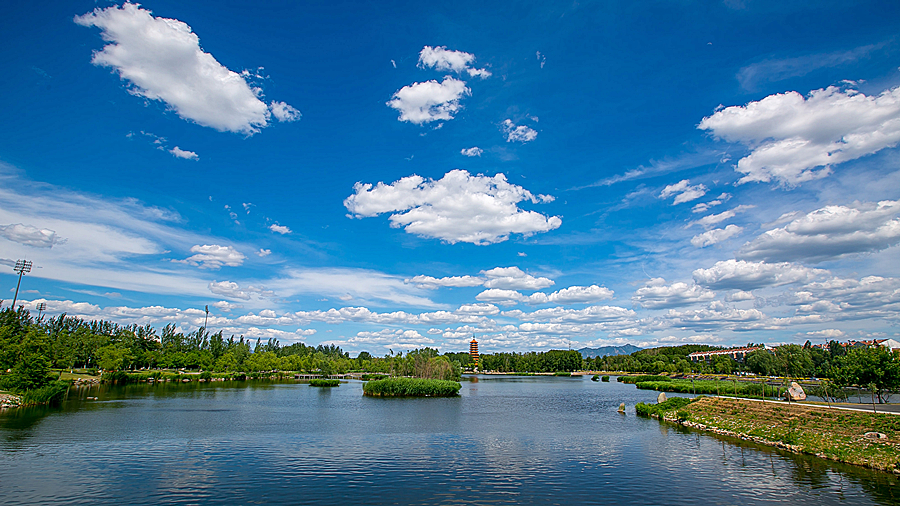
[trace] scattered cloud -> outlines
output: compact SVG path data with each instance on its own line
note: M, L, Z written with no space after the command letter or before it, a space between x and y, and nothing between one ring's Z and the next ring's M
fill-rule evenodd
M701 248L719 243L737 235L743 231L741 227L734 225L728 225L723 229L713 229L700 234L693 237L690 242L696 247Z
M480 157L484 151L478 147L472 147L470 148L466 148L461 150L461 154L468 157L473 157L477 156Z
M0 225L0 236L17 243L38 248L51 248L55 245L64 243L67 241L59 237L55 231L44 228L40 228L30 225L25 225L21 223L17 223L4 226Z
M186 159L191 160L199 160L199 156L194 152L180 149L177 145L172 149L168 151L178 158Z
M698 224L704 227L709 227L717 224L734 217L739 213L746 211L755 207L754 205L740 205L733 209L716 214L706 216L692 223L693 224Z
M252 135L268 125L272 115L281 120L288 119L293 108L283 103L273 101L271 111L261 99L261 90L250 87L243 76L224 67L210 54L201 49L198 37L185 22L174 19L154 17L151 12L131 3L98 9L74 18L75 22L83 26L100 28L102 37L108 44L101 50L93 52L92 64L113 68L122 79L130 82L130 94L164 102L181 118L221 131L227 131Z
M391 226L420 236L440 239L449 243L466 242L482 245L506 241L511 233L526 236L559 228L562 222L558 216L548 217L539 213L520 209L517 203L527 200L533 203L552 202L554 198L547 195L535 195L521 187L508 182L502 173L494 176L470 175L466 170L452 170L439 180L426 179L415 174L390 184L379 183L375 186L367 183L355 183L353 194L344 201L345 206L355 218L371 217L386 213L395 213L390 216Z
M506 142L519 142L524 143L532 141L537 138L538 132L525 125L515 125L511 119L505 119L501 125L501 129L506 136Z
M261 257L265 257L271 254L272 253L271 250L267 249L262 249L261 247L257 253L257 255Z
M745 244L735 256L742 259L774 262L803 260L813 262L832 260L854 254L879 251L900 243L900 201L887 200L875 203L856 203L851 206L827 206L794 219L784 226L765 232L752 241Z
M673 205L675 205L695 200L705 195L708 190L703 184L690 186L689 180L685 179L675 184L666 186L659 195L660 198L665 199L675 194Z
M471 91L463 81L448 76L441 82L434 80L414 83L404 87L397 91L386 105L400 112L399 121L407 121L419 125L430 122L451 120L461 107L459 102L462 97L470 95Z
M476 59L473 54L460 51L447 50L446 46L433 47L425 45L419 55L419 61L418 66L421 68L431 68L441 71L453 71L459 73L467 72L471 77L479 77L484 79L492 75L487 69L477 69L469 66Z
M273 224L268 227L271 231L284 235L292 233L292 231L289 227L276 224Z
M794 283L806 283L828 274L827 270L815 269L785 262L777 263L751 262L740 260L718 261L714 266L708 269L698 269L693 272L693 279L698 284L711 289L720 290L741 290L746 291L771 286L777 286Z
M195 254L180 262L183 262L206 269L218 269L224 266L236 267L242 265L246 257L232 246L208 245L196 245L191 247L190 251Z
M862 157L896 145L900 140L900 87L891 88L876 96L868 96L853 89L842 89L833 86L825 89L814 90L806 97L796 92L776 94L742 106L727 107L702 120L697 128L709 131L718 138L746 145L751 150L750 154L740 159L735 169L744 175L738 183L775 181L783 186L792 187L804 182L829 176L833 165Z
M692 209L692 213L703 213L708 211L712 207L720 205L731 199L731 195L727 193L722 193L718 198L709 202L696 204Z

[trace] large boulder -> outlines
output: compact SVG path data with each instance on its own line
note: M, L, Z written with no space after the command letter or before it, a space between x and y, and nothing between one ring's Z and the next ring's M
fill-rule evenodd
M792 382L789 389L785 392L784 396L786 400L793 401L801 401L806 399L807 397L804 391L800 385L796 382Z
M657 399L657 403L663 403L667 401L667 397L665 393L664 392L660 392Z

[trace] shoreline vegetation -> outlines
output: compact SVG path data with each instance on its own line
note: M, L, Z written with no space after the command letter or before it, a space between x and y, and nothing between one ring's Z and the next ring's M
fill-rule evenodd
M829 460L900 474L900 415L836 409L815 405L703 396L692 399L684 398L672 398L658 404L639 403L635 407L637 414L659 419L661 423L672 423L694 429L740 439L792 452L810 455Z

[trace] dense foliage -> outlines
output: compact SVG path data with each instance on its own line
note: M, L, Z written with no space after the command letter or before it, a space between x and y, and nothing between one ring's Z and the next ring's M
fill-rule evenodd
M480 369L484 371L509 372L569 372L583 369L583 361L580 352L572 350L550 350L545 352L534 352L518 353L512 352L481 355Z
M407 378L389 378L365 383L363 387L364 395L384 397L445 397L458 395L461 386L459 382L433 379Z

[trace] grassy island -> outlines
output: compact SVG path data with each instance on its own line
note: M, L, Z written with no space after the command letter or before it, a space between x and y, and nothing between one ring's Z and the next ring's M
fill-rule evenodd
M457 396L461 386L459 382L446 380L413 378L390 378L367 382L363 386L364 395L383 397L446 397Z
M823 458L900 474L900 416L848 410L832 409L822 406L721 398L699 398L693 401L673 398L664 403L654 405L640 404L635 408L638 413L657 417L665 421L780 448L794 452L813 455Z
M313 387L336 387L340 385L340 380L336 379L313 379L309 381L309 385Z

